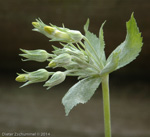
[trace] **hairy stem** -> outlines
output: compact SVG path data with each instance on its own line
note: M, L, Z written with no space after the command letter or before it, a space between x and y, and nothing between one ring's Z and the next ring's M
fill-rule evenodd
M104 111L104 118L105 132L105 137L111 137L111 126L110 111L110 105L109 90L109 75L108 74L106 75L102 78L102 83L103 97L103 105L104 109L103 107Z

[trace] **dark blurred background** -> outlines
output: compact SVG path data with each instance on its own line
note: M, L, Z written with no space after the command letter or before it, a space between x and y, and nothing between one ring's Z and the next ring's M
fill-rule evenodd
M22 62L20 57L17 55L20 53L19 48L28 49L44 49L50 52L52 50L51 45L53 44L59 47L59 43L50 43L46 37L39 33L33 32L31 22L35 21L36 18L41 18L45 24L51 23L61 27L63 22L67 28L78 30L80 30L84 35L83 26L88 18L90 18L90 30L98 35L98 32L101 24L106 20L107 21L104 27L104 33L106 45L105 51L107 56L122 42L124 41L126 34L126 29L125 24L129 19L133 11L139 28L142 33L144 44L142 51L137 59L127 66L115 72L110 75L110 89L111 103L112 125L112 133L114 137L150 137L150 111L149 107L150 103L150 78L150 60L150 37L149 39L150 32L150 1L148 0L0 0L0 38L1 42L0 47L0 98L0 133L7 132L22 132L26 133L35 132L50 132L52 137L104 137L103 117L103 113L101 87L100 87L90 101L84 105L79 105L72 111L68 117L65 117L64 109L61 103L61 99L66 92L73 84L77 82L77 78L67 78L64 83L47 91L42 86L43 83L30 85L30 86L19 89L19 87L22 83L15 82L16 72L21 73L22 68L28 71L33 71L46 66L47 63L26 62Z

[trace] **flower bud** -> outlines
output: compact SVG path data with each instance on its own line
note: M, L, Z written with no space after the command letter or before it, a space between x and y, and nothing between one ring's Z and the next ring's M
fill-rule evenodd
M49 87L46 89L50 89L50 88L61 83L65 80L66 76L65 72L58 71L56 72L55 72L49 80L42 86L47 87Z
M16 77L16 81L19 82L26 82L28 79L28 74L17 74L20 75Z
M67 53L71 55L72 56L77 56L77 57L82 59L83 60L87 61L88 57L81 51L77 49L73 48L70 46L69 48L67 47L61 49L57 49L53 51L54 54L59 55L63 53Z
M65 53L63 54L61 54L53 59L48 65L50 67L59 67L57 66L62 67L63 67L63 66L71 63L71 58L72 58L69 54Z
M72 47L69 49L65 48L65 51L71 55L75 56L83 60L87 60L87 56L81 51L77 49L73 49Z
M69 30L68 33L70 36L72 40L72 43L77 43L82 40L83 36L80 31L74 30Z
M43 23L40 19L36 19L37 22L32 22L32 24L34 27L35 28L31 30L39 32L43 34L49 38L49 35L46 31L45 33L44 27L47 25Z
M44 69L39 69L39 70L31 72L29 72L23 71L27 73L28 74L17 74L19 75L16 79L16 81L21 82L27 82L25 84L20 87L22 87L26 86L30 84L35 83L42 82L47 80L51 73Z
M38 22L32 22L32 24L35 28L32 30L37 31L52 39L51 41L59 41L69 43L77 43L81 41L83 37L83 36L80 31L75 30L71 30L63 27L58 27L51 24L51 26L49 26L45 24L39 19L40 20L35 20Z
M53 28L49 26L45 26L47 27L44 27L44 30L51 35L50 38L52 38L52 41L60 41L68 43L77 43L82 40L83 36L79 31L75 30L71 30L64 28L56 27L58 28Z
M18 54L21 56L26 58L28 58L22 61L30 61L31 60L39 62L43 62L47 60L47 59L52 55L48 53L44 50L39 49L37 50L28 50L20 49L21 51L25 53L26 54Z
M70 70L76 69L80 69L80 64L74 63L76 62L72 62L69 64L64 66L65 69Z
M35 28L40 27L40 24L37 22L32 22L32 24Z
M55 30L53 27L49 26L45 26L44 29L45 31L51 35Z
M48 64L48 67L52 68L57 66L56 62L52 61Z

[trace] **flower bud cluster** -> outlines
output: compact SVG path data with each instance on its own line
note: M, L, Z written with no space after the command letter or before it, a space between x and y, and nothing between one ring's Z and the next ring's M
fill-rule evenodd
M80 76L79 77L79 78L83 78L89 76L90 74L92 75L96 74L95 73L99 73L94 66L92 66L88 56L84 50L81 50L74 46L69 44L65 45L63 45L64 47L60 49L61 48L58 48L54 47L55 50L53 51L54 55L49 61L51 62L48 65L48 67L54 68L59 67L65 68L67 73L68 72L70 73L66 75ZM94 72L94 74L92 73Z
M50 68L55 69L53 68L61 67L65 69L64 73L60 71L54 72L50 72L45 69L39 69L35 71L31 72L24 71L24 73L22 74L18 74L16 81L21 82L26 82L20 87L23 87L33 83L44 82L46 83L42 86L47 87L47 90L48 89L61 83L65 80L66 76L78 76L79 79L84 78L90 76L94 76L94 75L99 73L98 69L93 65L92 65L90 57L85 50L81 43L80 43L83 37L83 36L79 31L71 30L68 29L63 27L63 28L52 25L49 26L44 24L41 20L36 20L37 22L32 23L35 28L32 30L42 33L49 38L51 38L53 42L54 41L66 42L66 44L59 43L63 46L60 48L53 46L54 50L51 54L46 51L42 49L32 50L28 50L20 49L23 53L24 54L19 54L20 56L26 58L21 60L26 61L32 61L43 62L48 61L47 66L46 68Z
M71 47L70 45L66 45L64 48L60 49L59 48L54 50L53 52L55 56L54 55L52 59L51 59L49 64L47 65L50 67L60 67L73 69L78 68L78 69L81 68L82 65L86 63L85 62L89 61L87 60L87 56L81 51L75 47ZM70 67L73 65L75 67ZM77 62L80 60L80 63Z

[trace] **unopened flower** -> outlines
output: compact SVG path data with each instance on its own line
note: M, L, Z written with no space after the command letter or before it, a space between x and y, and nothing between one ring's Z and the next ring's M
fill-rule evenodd
M27 73L25 74L18 74L18 78L17 76L16 81L21 82L27 82L20 87L22 87L26 86L30 84L35 83L46 81L51 74L51 73L44 69L39 69L39 70L31 72L29 72L23 71Z
M35 28L31 30L39 32L43 34L49 38L49 35L46 31L45 33L44 27L47 25L43 23L42 20L38 19L40 20L36 19L37 22L32 22L32 24Z
M71 30L63 27L58 27L54 25L50 24L52 25L49 26L45 24L40 20L35 20L38 22L32 22L32 24L35 28L32 30L37 31L43 34L49 38L51 38L51 41L59 41L69 43L77 43L81 41L83 37L83 36L80 31L75 30Z
M16 76L16 81L21 82L26 82L28 79L28 74L18 74L17 78Z
M50 89L50 88L61 83L65 80L66 76L66 73L64 72L58 71L56 72L52 75L52 77L42 86L46 87L44 86L49 87L46 89Z
M73 56L76 56L84 60L87 60L88 57L80 50L76 48L71 47L68 43L68 46L64 45L66 46L63 45L65 44L61 44L64 46L64 48L60 49L57 49L53 51L54 54L59 55L65 53L67 53Z
M71 55L70 55L66 53L62 54L61 54L53 59L51 61L48 65L48 67L59 67L57 66L62 67L64 67L62 66L67 65L71 63L71 57L72 59Z
M50 56L51 58L51 54L48 53L44 50L39 49L37 50L28 50L20 49L21 51L25 53L26 54L18 54L21 56L26 58L28 58L22 61L27 61L31 60L39 62L43 62L46 61Z

